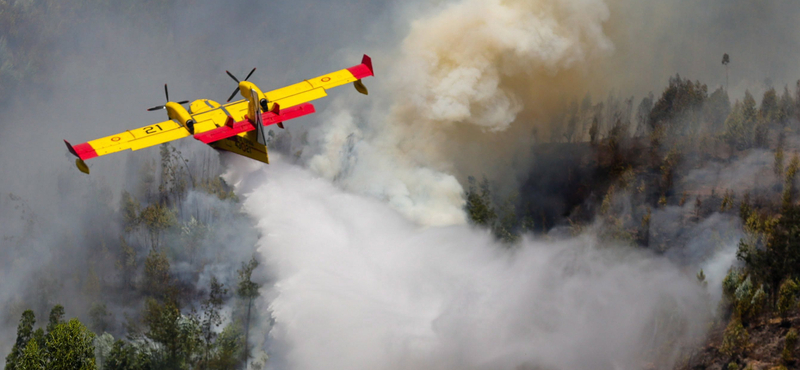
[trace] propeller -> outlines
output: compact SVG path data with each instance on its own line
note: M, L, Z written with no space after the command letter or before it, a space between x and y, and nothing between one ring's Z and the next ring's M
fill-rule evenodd
M236 88L230 96L226 102L230 102L233 98L239 91L240 90L238 86ZM233 74L226 70L226 72L233 80L237 82L237 84L240 82ZM253 68L243 81L247 81L252 74L253 74L256 69L257 68Z
M167 107L164 105L160 105L147 109L147 111L152 111L164 109ZM166 101L169 102L168 88L166 83L164 89L165 91ZM178 102L178 104L185 104L190 102L186 100L184 101Z

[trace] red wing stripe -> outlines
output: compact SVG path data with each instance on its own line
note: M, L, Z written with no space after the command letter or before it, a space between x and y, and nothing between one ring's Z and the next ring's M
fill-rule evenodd
M243 120L232 124L223 126L202 133L194 134L195 139L199 140L207 144L237 135L244 132L254 130L255 126L248 120ZM263 125L266 126L310 114L315 112L314 106L309 103L304 103L292 107L280 110L280 115L270 112L266 112L262 113L262 117Z
M247 120L242 121L236 122L230 125L226 122L226 125L205 132L199 133L194 135L194 138L207 144L230 137L234 136L240 133L250 131L256 127Z

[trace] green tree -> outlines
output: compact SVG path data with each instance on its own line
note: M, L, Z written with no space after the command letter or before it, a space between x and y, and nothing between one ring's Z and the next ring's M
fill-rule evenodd
M51 310L47 327L47 333L49 334L57 326L63 322L63 318L65 314L64 306L57 304Z
M730 58L728 54L724 52L722 60L722 64L725 66L726 74L726 86L725 88L727 91L728 87L728 65L730 62Z
M675 178L676 169L682 158L681 152L677 147L673 147L664 158L660 165L661 179L661 190L662 196L667 196L672 190Z
M723 135L725 139L732 148L739 150L744 150L752 147L755 127L755 120L750 120L746 117L744 112L745 110L744 106L741 102L737 101L734 105L732 110L725 121L725 134Z
M113 345L115 341L113 336L107 332L103 332L102 334L96 336L93 343L95 350L95 360L96 364L99 369L103 369L109 357L110 353L113 348Z
M134 282L134 277L138 269L137 258L136 259L137 254L136 250L126 242L124 237L120 237L120 254L118 259L115 264L115 266L121 275L123 288L133 288Z
M785 321L789 313L796 305L798 292L800 292L800 288L794 279L789 278L783 282L780 286L778 294L777 308L780 316Z
M780 216L763 218L756 213L752 213L746 222L746 228L755 231L763 236L751 241L741 240L737 257L745 263L747 268L758 281L763 283L770 289L770 296L774 302L781 282L788 277L797 277L800 273L800 229L796 225L800 224L800 207L793 205L784 208Z
M470 176L468 180L469 187L466 196L466 203L465 207L469 218L473 224L485 227L491 227L496 219L497 215L492 205L491 194L489 187L489 181L485 176L479 187L474 177Z
M800 157L796 153L792 158L786 171L786 177L785 177L783 193L782 198L782 209L786 209L792 206L794 198L796 191L794 184L797 173L800 168Z
M92 370L96 369L93 341L95 335L80 322L76 319L72 319L67 322L56 325L46 338L46 349L49 361L48 360L47 369L60 370Z
M779 103L779 99L776 91L774 88L770 88L763 94L761 105L759 109L759 115L763 118L766 123L780 122L781 118L781 111Z
M160 145L161 166L161 182L159 186L159 191L161 198L159 203L165 203L171 196L173 200L179 201L183 196L190 185L194 185L195 182L187 164L188 160L184 159L180 151L168 143L164 143Z
M508 244L516 242L520 236L517 233L517 219L515 209L516 194L513 194L507 198L500 210L500 216L499 220L493 228L494 235L501 241Z
M750 91L746 89L744 98L742 104L743 104L742 108L743 110L742 112L745 119L750 121L755 122L758 115L758 111L756 107L756 102Z
M242 267L238 271L239 277L237 289L237 293L246 303L247 307L244 326L245 333L244 337L243 362L246 368L249 357L249 331L250 325L252 304L253 300L259 296L259 284L252 281L252 273L259 264L254 255L247 263L242 262Z
M683 133L687 127L684 123L693 119L693 116L700 113L704 102L707 98L707 86L698 81L694 82L688 79L683 79L677 74L674 78L670 78L668 87L663 92L661 97L655 103L650 113L649 121L654 131L658 126L667 125L669 134Z
M783 146L784 148L784 140L779 140L774 156L774 162L773 171L778 179L783 178L784 162L784 158L785 156Z
M167 357L165 361L166 368L180 369L183 365L183 359L181 355L183 345L182 340L182 333L180 325L181 313L177 306L171 301L161 304L153 298L147 298L145 305L145 310L143 320L148 329L145 335L150 339L163 345L167 353Z
M141 220L139 215L141 204L132 197L127 191L123 191L120 202L120 211L122 219L122 223L123 229L127 232L131 232L139 227Z
M40 349L38 344L35 339L31 339L26 346L21 358L18 361L17 368L21 370L43 370L47 369L46 355L44 351Z
M644 97L640 103L637 108L636 115L636 120L637 124L635 136L640 137L645 136L651 126L649 121L650 117L650 112L653 106L654 97L651 91L648 96Z
M216 335L215 329L222 323L222 318L220 313L227 291L223 284L218 281L213 275L211 278L209 296L203 303L202 307L203 313L203 318L201 322L201 326L202 334L205 346L204 368L208 368L210 356Z
M108 358L105 363L103 369L106 370L154 370L155 368L152 358L149 354L143 351L139 351L133 344L127 344L120 340L114 342Z
M151 244L151 249L159 249L161 233L170 228L176 225L176 218L174 213L166 206L159 203L152 204L141 211L140 218L141 222L147 229Z
M150 296L160 299L168 299L176 294L172 279L170 272L170 263L164 251L151 250L145 261L144 266L143 291Z
M731 357L743 354L749 343L749 334L738 318L735 318L730 321L723 334L723 342L719 352Z
M243 348L242 345L243 336L241 330L241 322L237 321L225 327L222 331L217 339L216 344L217 350L214 355L210 360L209 365L209 369L222 370L232 370L237 369L242 357Z
M796 329L791 328L788 332L785 338L784 348L783 348L781 356L782 361L787 364L791 363L794 359L794 351L798 341L798 334Z
M793 100L787 85L780 99L779 106L780 111L779 118L779 123L784 126L788 123L789 120L795 116L795 108Z
M724 129L724 123L731 111L731 105L730 100L726 91L720 87L711 94L703 106L704 118L710 125L711 132L718 133Z
M6 358L6 370L14 370L18 369L17 365L18 361L22 356L26 347L30 342L34 334L35 316L32 310L27 310L23 312L18 328L16 340L9 355Z
M94 302L89 311L89 315L91 319L92 330L97 333L103 333L109 328L110 324L110 314L107 309L106 305L104 303Z

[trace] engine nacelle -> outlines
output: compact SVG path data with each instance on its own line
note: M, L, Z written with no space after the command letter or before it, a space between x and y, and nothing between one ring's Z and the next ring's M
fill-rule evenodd
M169 102L165 104L169 119L176 120L190 132L190 134L194 134L194 121L189 113L182 105L175 102Z

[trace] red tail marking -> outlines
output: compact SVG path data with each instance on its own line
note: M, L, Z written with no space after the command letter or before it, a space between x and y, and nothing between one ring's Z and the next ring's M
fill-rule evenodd
M358 65L346 69L352 73L355 78L360 79L371 76L374 76L374 73L371 58L365 54L362 59L362 63Z
M79 144L74 146L71 145L68 141L64 140L64 141L67 146L69 151L74 155L83 160L92 159L90 158L98 157L98 155L94 149L90 144L86 143Z

